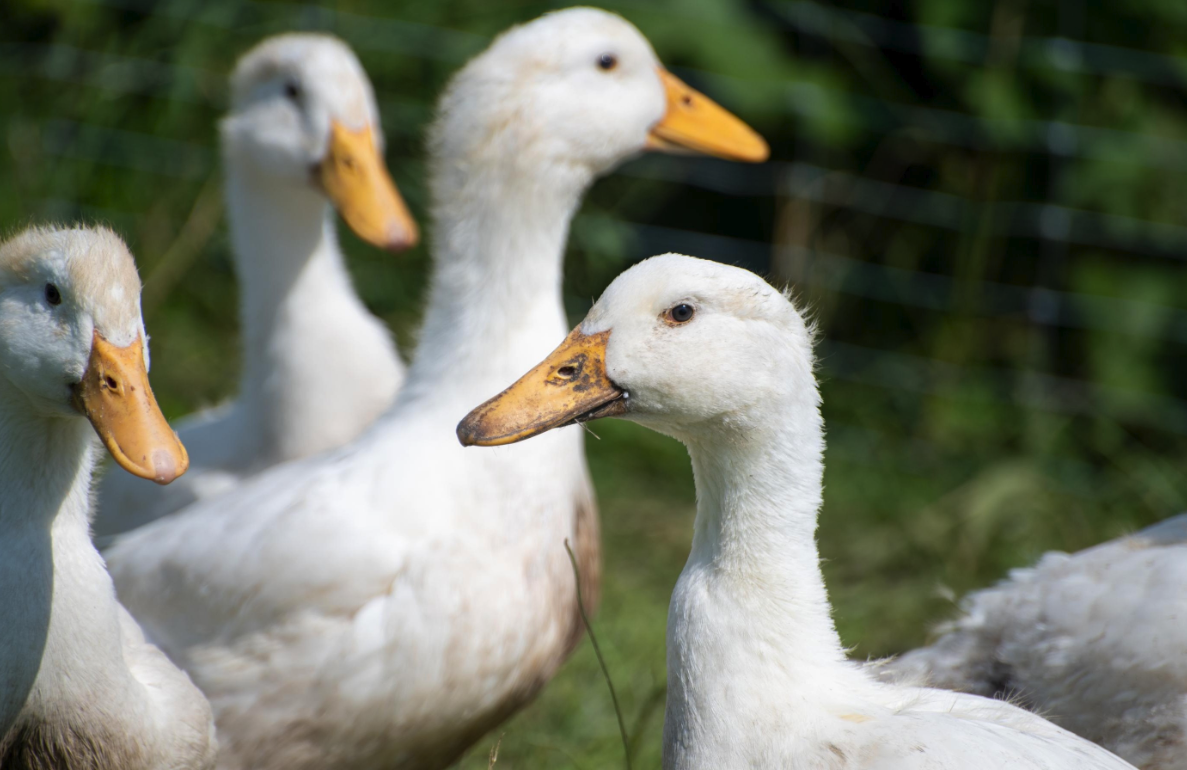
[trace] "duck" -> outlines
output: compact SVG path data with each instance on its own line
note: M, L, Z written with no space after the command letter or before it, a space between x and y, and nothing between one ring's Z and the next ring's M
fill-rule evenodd
M1187 764L1187 632L1182 621L1187 615L1187 514L1180 514L1137 532L1073 553L1049 552L1031 567L1014 570L998 585L972 593L963 599L961 616L941 626L937 640L885 663L884 677L927 682L933 686L993 697L1010 697L1048 715L1055 723L1106 747L1144 770L1185 770Z
M624 18L604 11L580 7L553 12L505 32L460 70L445 89L428 136L433 269L425 318L410 372L391 409L358 439L326 455L277 466L218 499L203 501L116 539L106 553L119 595L148 633L198 684L213 704L220 737L220 768L426 769L447 767L477 740L533 699L584 634L565 539L576 551L585 599L595 602L601 572L599 526L580 435L559 435L497 453L465 453L454 438L455 423L477 400L546 352L568 326L561 301L562 265L569 223L594 179L646 149L698 152L743 161L763 161L769 148L750 127L664 70L647 40Z
M674 589L667 618L668 691L663 736L664 770L771 768L874 770L1043 770L1133 767L1120 758L1032 713L1007 702L948 691L883 683L846 656L831 615L815 534L822 495L824 437L813 355L814 331L785 294L746 270L675 253L642 261L616 278L584 319L554 351L504 391L476 407L456 428L461 445L501 448L570 425L610 417L624 418L682 441L691 456L698 505L690 554Z
M334 211L364 242L396 253L417 243L419 232L382 159L384 140L372 86L353 50L330 35L299 33L268 37L241 57L231 77L231 108L220 127L224 189L233 261L240 288L239 312L243 343L239 395L230 402L183 419L176 427L191 454L191 471L178 482L163 488L120 473L104 479L94 529L100 542L175 511L195 501L223 493L271 466L324 452L353 440L389 407L405 377L405 368L388 328L368 311L355 292L338 243Z
M0 768L87 768L95 770L187 770L213 767L217 747L211 708L197 687L154 646L117 600L113 584L89 537L90 484L103 447L125 471L147 481L166 485L187 471L187 453L159 410L149 383L147 338L140 312L140 284L133 258L117 234L100 227L30 227L0 243L0 531Z

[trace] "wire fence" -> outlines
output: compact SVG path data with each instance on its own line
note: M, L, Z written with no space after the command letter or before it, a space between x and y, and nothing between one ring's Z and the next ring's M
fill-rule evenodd
M1036 36L992 28L987 32L921 23L804 0L755 0L736 24L745 30L760 27L787 46L788 70L749 78L688 56L674 70L725 102L759 104L775 137L776 161L760 166L652 158L626 166L617 176L622 185L638 185L655 201L709 200L709 205L766 212L735 232L715 232L716 216L660 221L632 214L630 194L597 193L573 229L614 234L575 239L575 249L616 266L662 251L681 251L768 270L825 303L861 309L872 302L897 308L908 321L925 312L932 326L975 316L992 335L1000 322L1031 330L1036 341L1009 361L947 355L942 344L878 344L877 334L831 329L821 357L825 378L961 398L967 382L1016 410L1101 417L1157 434L1187 436L1187 392L1164 378L1149 389L1114 385L1068 362L1062 334L1108 335L1159 346L1151 356L1160 361L1182 354L1187 338L1187 308L1173 289L1187 251L1187 227L1157 195L1186 170L1187 58L1060 35ZM94 92L105 105L127 98L156 100L166 112L197 104L209 115L221 110L226 72L249 39L291 29L332 31L364 54L398 58L402 73L449 72L486 45L490 35L394 18L301 3L116 0L64 0L67 13L130 14L134 25L156 24L162 41L196 35L215 40L204 54L187 56L164 41L156 52L116 42L88 48L86 39L0 40L0 80L40 82L39 88ZM189 204L218 170L214 132L163 119L147 129L121 117L127 106L98 121L89 113L62 115L19 109L7 117L10 152L139 174L190 187ZM1001 71L1054 95L1046 105L1000 115L959 98L924 98L891 56L915 59L915 78L944 79L935 89L953 91L963 78ZM19 209L36 216L89 215L135 231L149 213L89 198L64 171ZM1070 78L1095 88L1115 82L1151 103L1151 119L1110 123L1049 84ZM376 80L385 129L406 148L418 145L432 106L425 89L411 96ZM1161 289L1127 293L1127 284L1078 281L1074 267L1082 261L1125 269L1134 261L1166 278ZM1103 187L1112 174L1138 190L1117 206L1102 205L1080 180L1096 178ZM415 178L424 170L416 150L392 159L405 176ZM674 4L664 11L689 23L723 23L719 15L698 19L691 7ZM989 180L969 184L950 178L955 157ZM626 15L654 13L645 2L613 2ZM901 252L914 242L915 256L896 261L885 252ZM953 263L959 259L978 265L972 273Z

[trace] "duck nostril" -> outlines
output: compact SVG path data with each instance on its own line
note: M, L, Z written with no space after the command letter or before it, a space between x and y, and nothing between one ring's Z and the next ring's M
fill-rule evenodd
M104 383L108 389L115 391L118 390L119 385L117 380L113 377L109 375L104 375Z
M570 365L565 365L556 370L556 374L567 379L570 379L577 375L578 370L576 366Z
M693 98L689 95L684 95L682 98L683 105L687 107L691 107L693 103Z

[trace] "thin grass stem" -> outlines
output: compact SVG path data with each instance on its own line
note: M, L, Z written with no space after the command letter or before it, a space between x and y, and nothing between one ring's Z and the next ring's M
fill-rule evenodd
M615 689L595 634L586 612L581 590L581 581L579 569L573 552L567 538L563 541L574 572L578 606L581 617L592 644L596 656L609 689L620 732L623 747L626 770L632 770L631 751L627 732Z

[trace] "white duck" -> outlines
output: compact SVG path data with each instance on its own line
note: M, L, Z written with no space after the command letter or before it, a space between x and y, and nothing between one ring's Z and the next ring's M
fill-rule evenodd
M361 238L377 246L397 251L417 242L417 230L381 159L383 139L371 84L353 52L338 39L318 34L287 34L267 39L242 57L232 77L232 109L221 125L225 192L234 260L240 286L240 317L243 334L243 361L238 400L183 420L178 429L191 454L191 472L166 489L117 473L104 480L95 530L100 537L121 533L206 497L219 494L271 465L320 453L354 439L390 406L405 373L388 329L367 311L354 291L337 242L333 208Z
M455 421L471 406L545 353L567 326L561 302L561 269L568 224L593 179L648 146L674 146L752 160L766 158L766 144L742 123L662 70L648 42L622 18L589 8L556 12L504 34L453 78L429 137L435 229L432 290L422 340L408 378L392 409L364 436L338 452L274 469L227 495L192 507L117 540L108 555L120 595L156 641L193 676L215 706L224 768L441 768L534 696L582 636L564 539L575 544L589 594L595 594L600 566L598 528L579 434L566 434L496 453L463 452L454 438Z
M1100 744L1146 770L1187 770L1187 519L1185 514L1136 533L1074 554L1048 553L1033 568L1016 570L998 586L970 594L963 603L964 616L942 628L943 634L933 645L909 653L886 665L892 676L917 678L935 686L987 695L1008 695L1036 708L1062 726Z
M112 582L89 537L90 482L99 454L96 431L119 465L135 475L166 485L186 470L186 452L160 413L148 384L146 338L139 309L140 284L132 258L119 238L106 229L33 229L0 244L0 730L0 768L86 768L90 770L187 770L212 766L215 758L214 728L209 704L191 681L151 644L116 599Z
M824 440L810 330L787 297L748 271L679 255L666 255L643 262L620 275L560 347L515 384L471 413L457 428L463 444L506 445L560 426L607 416L621 416L683 441L692 457L698 504L692 551L673 593L668 624L668 693L664 735L664 767L673 770L731 770L737 768L977 770L1045 770L1131 767L1106 751L1016 706L971 695L881 683L847 659L832 621L814 536L821 502Z

